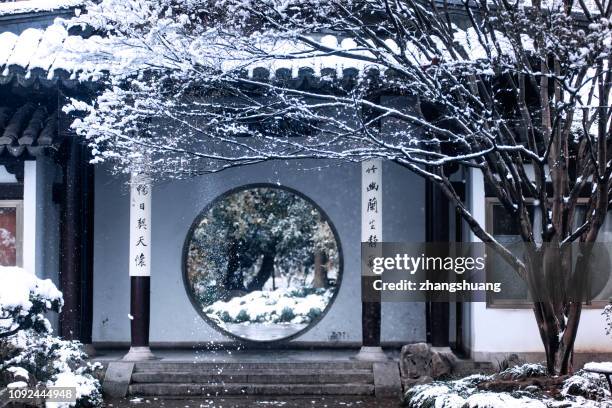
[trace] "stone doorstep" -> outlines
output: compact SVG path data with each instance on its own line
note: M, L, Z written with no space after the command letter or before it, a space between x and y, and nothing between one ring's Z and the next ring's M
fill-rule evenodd
M182 361L163 360L159 361L135 362L134 372L149 371L191 371L195 369L206 370L224 369L227 370L252 370L275 369L289 369L293 368L308 369L362 369L371 370L373 362L357 361L304 361L282 362L255 362L251 361L243 362L210 362L196 361L192 362Z
M277 363L251 362L240 363L236 362L222 363L200 362L194 363L165 361L128 363L124 362L109 362L103 384L105 395L115 398L128 395L167 396L212 395L329 395L357 395L361 396L374 395L378 398L399 398L401 394L401 385L398 362L374 362L345 361L341 362L304 362L300 361Z
M373 376L372 371L360 370L357 372L352 372L348 370L336 371L316 371L306 372L282 370L262 370L255 373L248 373L244 371L223 371L218 373L202 372L138 372L132 373L132 383L253 383L269 384L288 383L296 384L319 383L373 383Z
M402 387L398 362L376 362L373 366L373 370L375 389L375 396L378 398L401 398L402 394Z
M149 383L147 384L133 384L129 386L129 394L137 396L209 396L232 395L263 395L286 396L295 395L306 396L310 395L314 396L327 395L358 395L369 396L374 395L375 386L371 384L242 384L238 383L228 384L187 384Z
M130 362L117 361L115 362L110 362L107 367L102 385L103 385L103 392L104 396L114 398L125 397L128 392L131 379L134 368L134 363Z

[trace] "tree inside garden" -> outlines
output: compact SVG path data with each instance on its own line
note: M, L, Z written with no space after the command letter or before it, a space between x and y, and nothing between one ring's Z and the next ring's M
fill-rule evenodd
M199 286L203 302L209 304L219 299L227 299L236 295L262 290L267 282L271 290L281 287L297 286L318 289L327 288L330 278L335 279L338 272L339 258L337 244L332 230L320 211L305 199L289 190L265 187L255 187L229 193L215 201L196 223L188 250L188 272L191 283Z
M188 237L186 264L186 282L197 309L210 321L235 336L260 341L276 340L290 336L304 329L325 311L337 290L340 271L340 259L338 243L330 225L321 211L307 199L286 188L265 185L248 187L227 192L212 202L196 220Z

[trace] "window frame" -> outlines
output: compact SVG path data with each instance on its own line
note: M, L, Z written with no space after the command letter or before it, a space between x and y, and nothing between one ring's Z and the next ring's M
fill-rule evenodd
M512 301L493 301L487 295L486 306L487 309L496 309L521 310L532 309L533 303L529 301L523 302L511 300ZM494 222L493 218L494 208L495 205L503 206L497 197L485 197L485 229L487 233L493 235ZM583 303L583 308L590 309L601 309L608 305L608 301L599 300L589 303ZM578 199L578 204L588 203L588 198L582 197ZM533 204L536 200L532 198L528 198L524 200L528 204ZM489 256L485 263L485 273L487 273L489 266Z
M16 208L16 227L15 236L16 262L16 266L23 267L23 229L24 225L23 218L23 199L0 199L0 208Z

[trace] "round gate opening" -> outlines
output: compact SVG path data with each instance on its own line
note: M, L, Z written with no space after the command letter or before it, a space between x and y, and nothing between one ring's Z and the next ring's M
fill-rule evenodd
M295 337L315 324L329 308L339 288L342 258L337 235L326 215L309 199L295 191L274 186L258 185L231 191L221 196L205 209L195 221L186 239L184 267L185 286L194 306L207 321L223 332L235 338L253 341L274 341Z

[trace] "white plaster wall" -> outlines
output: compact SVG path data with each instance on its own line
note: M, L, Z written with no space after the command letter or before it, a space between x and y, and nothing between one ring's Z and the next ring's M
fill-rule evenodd
M470 327L470 333L466 340L470 346L473 358L477 360L487 360L498 358L502 355L513 353L540 353L544 352L533 313L530 309L488 309L485 303L469 303ZM612 338L606 336L604 329L604 320L600 309L583 309L575 347L577 353L597 352L595 353L612 352ZM485 192L483 178L479 171L472 169L470 173L469 188L469 197L472 214L481 225L485 225ZM470 241L475 242L480 240L470 231Z
M194 219L210 201L229 189L251 183L277 183L300 191L315 201L327 214L339 233L344 259L343 279L337 298L324 318L307 332L295 339L298 343L361 344L360 193L360 165L309 161L284 163L270 162L190 179L171 181L154 185L152 192L152 221L151 308L150 339L152 343L192 343L226 342L231 341L205 322L193 308L185 291L182 275L182 251L187 232ZM129 288L128 265L129 201L125 180L111 175L102 167L96 169L96 186L94 258L94 308L93 339L95 343L125 344L129 339ZM383 177L384 203L383 229L386 238L401 241L421 241L424 235L423 196L423 180L397 165L385 164ZM425 314L422 303L383 303L382 342L405 343L425 340Z
M37 182L36 161L24 161L24 185L23 208L23 258L22 265L24 269L32 272L37 273L36 264L36 229L37 213L36 209L37 205Z
M9 173L4 165L0 165L0 183L17 183L18 180L14 174Z
M59 287L59 206L53 202L52 191L53 183L60 180L61 172L58 167L51 158L42 156L34 160L24 161L23 228L23 250L22 265L26 270L34 272L39 278L50 279ZM56 313L50 313L48 317L53 327L57 329L57 317Z

